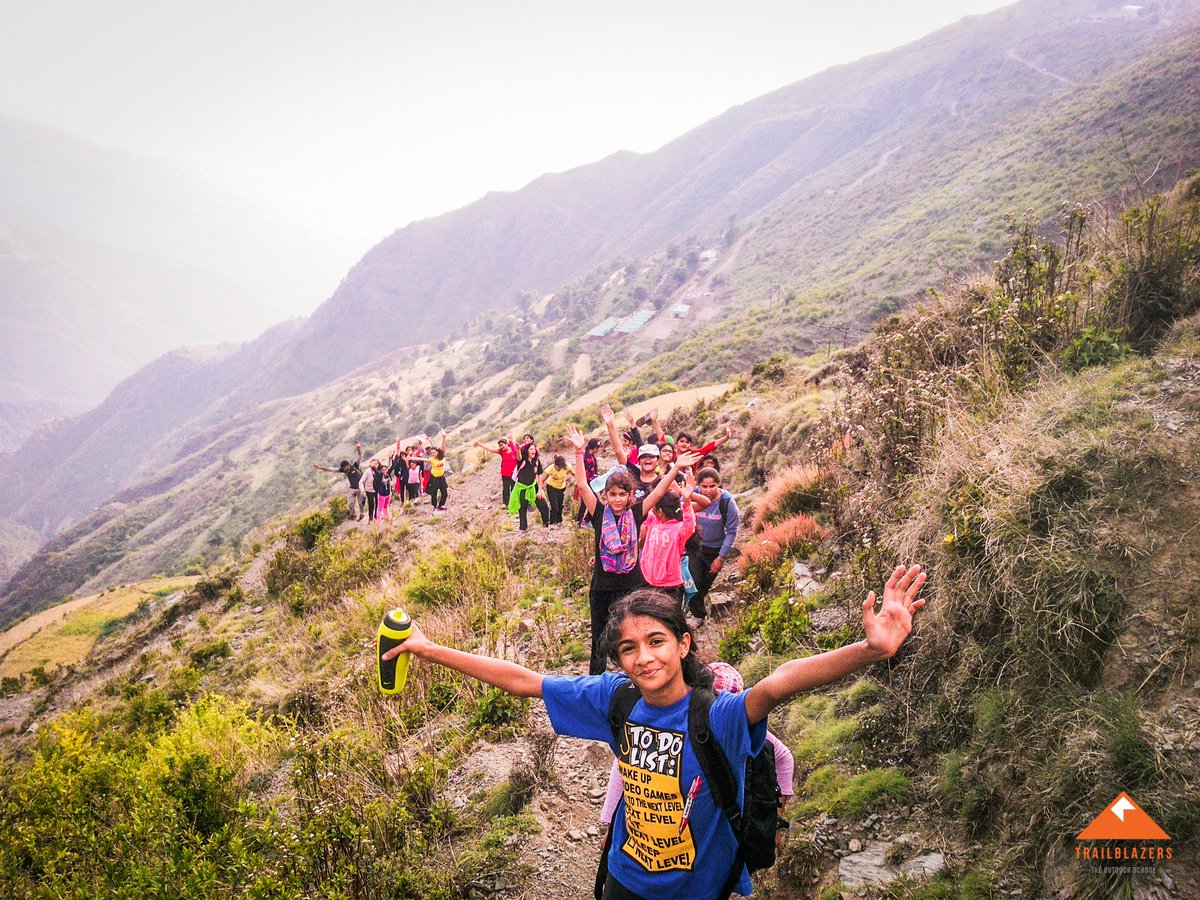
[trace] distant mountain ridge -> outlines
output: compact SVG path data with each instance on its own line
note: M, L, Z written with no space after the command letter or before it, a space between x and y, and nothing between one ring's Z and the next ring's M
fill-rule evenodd
M403 311L405 343L442 338L466 316L510 304L517 290L549 291L599 265L652 252L692 234L715 233L729 218L751 218L798 191L809 197L808 183L886 135L889 147L908 143L924 146L923 135L929 127L950 118L995 120L1019 109L1027 109L1071 87L1008 56L1014 47L1081 82L1136 61L1148 50L1194 27L1198 4L1190 0L1144 4L1141 15L1112 17L1119 4L1078 0L1051 4L1028 1L985 16L971 17L905 47L834 68L734 108L650 154L617 153L593 165L542 177L516 193L492 194L458 211L404 227L371 250L305 325L274 371L256 385L271 395L302 391L370 360L375 349L350 333L347 323ZM823 209L793 210L793 222L818 214L809 227L819 230L825 225ZM859 172L875 165L882 150L863 154ZM758 243L772 240L771 229L759 229ZM820 187L825 192L846 184L838 180ZM854 264L840 266L842 276L855 270Z
M249 235L255 216L161 165L115 149L96 146L56 129L0 116L0 329L0 450L13 449L39 425L60 415L91 409L120 381L162 353L186 344L249 339L283 316L296 289L313 292L312 281L301 282L311 254L294 239L289 249L278 227L258 226L258 234L273 234L281 245L273 250ZM290 274L295 282L266 284L270 272Z
M346 405L363 377L379 376L369 413L382 415L418 389L399 360L380 361L401 346L446 338L490 311L510 309L524 291L509 333L535 340L527 295L555 291L559 321L539 323L536 341L579 349L582 333L608 314L594 275L659 252L691 235L718 236L731 221L754 224L727 275L707 330L683 320L660 351L659 381L723 378L774 347L814 345L816 322L869 327L874 296L892 311L946 271L985 264L1003 236L1003 214L1103 194L1127 179L1104 131L1108 116L1125 127L1138 160L1184 147L1175 165L1199 162L1200 123L1183 115L1198 89L1197 0L1146 4L1136 18L1113 18L1114 4L1075 0L1050 5L1027 2L959 23L904 48L833 69L729 111L650 155L618 153L594 165L541 178L513 194L492 194L461 210L403 228L372 249L316 314L218 361L167 360L129 380L93 417L60 424L0 462L0 515L52 535L71 522L39 559L62 560L69 573L43 581L37 559L12 578L5 590L24 605L97 574L89 553L110 563L171 511L170 491L193 497L185 552L201 556L261 520L239 509L196 510L203 480L225 476L214 460L225 456L264 467L251 483L276 485L278 512L311 496L284 467L304 458L301 452L344 441L363 405L310 432L303 423L326 421L317 404ZM69 487L65 502L49 505L26 467L29 459L49 461L37 476ZM648 350L629 343L603 351L613 374ZM261 437L268 424L293 450L264 461L276 448ZM570 380L557 382L551 399L565 409L572 401ZM101 461L94 486L83 486L91 460ZM120 499L81 519L112 493ZM202 386L184 397L190 379ZM721 338L739 345L726 353Z

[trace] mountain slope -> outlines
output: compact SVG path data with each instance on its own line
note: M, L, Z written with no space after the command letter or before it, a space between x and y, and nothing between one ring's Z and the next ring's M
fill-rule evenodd
M846 895L922 900L934 897L1192 897L1200 893L1199 632L1193 598L1200 589L1200 488L1192 474L1200 460L1200 175L1167 197L1156 196L1113 223L1091 224L1064 246L1024 228L989 277L890 322L863 345L812 367L782 354L742 376L734 390L667 423L696 430L740 426L721 454L746 523L696 641L701 659L730 661L752 686L783 662L862 641L861 604L899 562L921 562L930 576L906 646L892 658L792 696L772 712L770 728L794 754L793 788L776 866L754 875L755 891L768 898ZM179 595L150 583L139 606L116 594L63 605L61 630L93 648L82 662L34 648L7 662L0 703L2 793L0 875L19 892L134 894L164 871L178 872L188 896L260 891L284 896L530 894L557 900L586 896L594 869L595 812L612 759L608 747L552 738L543 707L415 660L401 695L380 695L371 637L383 611L402 604L432 640L560 674L579 675L586 653L591 531L569 528L516 533L497 505L494 461L483 474L455 480L447 513L423 509L379 530L340 521L337 502L285 523L248 554ZM1153 866L1101 866L1072 847L1073 837L1125 792L1172 837L1136 845ZM321 419L293 421L293 433L342 428L354 410L326 395ZM0 642L18 650L33 626ZM756 490L763 467L777 470L764 491ZM97 777L111 803L96 804Z
M14 406L11 418L5 415L0 449L12 449L39 424L67 411L80 412L98 404L118 382L166 350L183 344L210 342L230 333L229 323L251 300L251 296L212 274L170 263L163 259L98 245L42 227L28 225L9 228L0 233L0 321L0 389Z
M516 194L490 195L469 208L401 230L372 250L316 315L269 349L220 362L205 377L214 385L165 415L152 404L177 404L178 391L156 389L154 370L125 386L149 405L143 414L112 418L102 451L89 435L96 423L67 425L0 463L0 514L52 534L66 522L78 523L13 578L5 590L27 608L88 581L94 587L187 559L217 559L252 526L305 501L311 487L256 493L261 486L294 484L296 468L339 450L355 435L377 448L401 432L465 425L454 437L468 440L511 420L505 414L529 400L533 421L549 422L593 391L592 406L634 379L618 398L624 402L662 392L672 383L716 383L781 349L812 351L838 329L861 333L874 318L895 311L947 270L969 272L1001 248L1005 214L1106 195L1126 178L1109 123L1126 128L1135 165L1161 154L1184 161L1200 147L1200 121L1177 111L1194 107L1198 76L1194 1L1150 4L1135 18L1104 17L1112 5L1077 0L1047 7L1028 2L951 27L906 48L840 67L732 110L647 157L621 153L591 167L544 177ZM651 306L659 314L632 337L586 341L584 333L606 317L621 318ZM243 505L215 465L228 452L259 468L252 502ZM422 335L444 338L453 332L467 336L457 350L394 351ZM66 500L48 513L39 488L47 478L66 486ZM101 490L80 484L92 456L106 459ZM100 493L124 492L85 522ZM49 461L32 484L25 459ZM693 305L686 319L668 313L680 300ZM570 374L579 355L587 356L584 379ZM518 289L534 284L556 289L553 297ZM1165 182L1179 174L1177 164L1160 172ZM556 282L582 266L588 274Z
M954 117L995 124L1017 110L1025 112L1071 87L1007 57L1010 48L1066 66L1072 80L1090 80L1129 64L1193 23L1199 5L1193 1L1150 4L1135 18L1106 17L1113 4L1074 0L1060 4L1020 3L988 16L970 18L906 47L833 69L736 108L649 155L618 154L592 166L539 179L517 193L490 195L464 209L399 230L371 251L308 322L276 372L263 376L267 394L306 389L371 358L372 348L354 338L350 323L402 313L405 342L441 338L478 311L508 304L516 290L548 291L596 266L631 256L639 257L692 234L713 234L730 219L753 217L791 191L805 191L804 202L788 212L791 223L832 244L850 212L827 213L825 196L846 185L845 177L821 178L814 196L808 181L857 153L859 172L874 165L886 148L904 144L919 154L939 153L940 131L930 134L929 124ZM842 260L833 273L845 277L857 270L854 260ZM915 277L925 283L933 271L925 264ZM883 138L886 146L879 150L870 142Z

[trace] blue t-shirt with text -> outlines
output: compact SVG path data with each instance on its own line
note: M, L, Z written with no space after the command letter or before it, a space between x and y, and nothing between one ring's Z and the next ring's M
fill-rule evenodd
M716 807L688 738L689 695L668 707L655 707L640 699L631 713L621 743L615 743L608 717L612 696L627 676L610 673L581 677L547 676L543 682L543 695L553 728L560 734L606 742L617 757L624 784L623 795L613 819L613 842L609 857L609 873L626 888L645 897L704 899L716 897L729 875L738 848L726 816ZM717 693L710 712L711 729L736 776L739 804L743 796L746 759L762 750L767 729L765 720L751 727L746 719L745 693L733 694ZM753 889L744 867L735 890L745 896ZM688 810L688 793L695 794Z

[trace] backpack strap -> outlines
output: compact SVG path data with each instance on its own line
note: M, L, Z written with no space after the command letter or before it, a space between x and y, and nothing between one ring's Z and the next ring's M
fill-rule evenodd
M632 681L626 681L618 687L611 698L609 712L609 722L615 744L620 749L625 739L625 726L634 707L641 697L640 691ZM615 820L614 814L614 821L609 823L598 866L594 889L595 900L601 900L604 886L608 873L608 858L612 845Z
M722 810L729 822L737 844L737 850L731 871L718 897L723 900L731 895L740 879L744 864L745 855L742 843L742 816L736 793L737 782L730 763L712 733L709 713L715 698L711 690L693 689L689 703L689 738L715 804Z
M625 725L635 705L641 698L641 692L632 681L625 681L614 693L610 702L609 721L615 743L619 749L625 738Z
M726 524L731 497L727 493L723 493L718 502L719 510L721 518L722 526Z

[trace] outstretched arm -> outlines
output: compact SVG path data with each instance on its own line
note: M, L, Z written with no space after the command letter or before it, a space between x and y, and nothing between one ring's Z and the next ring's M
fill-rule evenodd
M580 501L584 504L590 514L594 514L598 501L587 479L584 464L584 449L586 445L586 439L578 429L573 425L566 428L566 436L575 448L575 480L578 488Z
M513 662L461 651L438 644L425 637L415 623L412 628L412 634L406 641L384 654L382 659L389 660L404 652L410 652L417 658L441 665L520 697L541 698L543 675Z
M711 441L694 451L702 457L711 453L731 439L733 435L732 426L726 425L725 430L725 434L720 438Z
M610 406L605 405L601 407L601 416L607 430L618 464L625 466L628 462L628 457L617 429L614 414Z
M911 631L913 613L924 605L925 601L916 598L926 581L927 575L918 564L906 569L902 566L894 570L885 587L882 604L878 614L874 610L876 595L872 590L863 605L863 620L867 638L854 644L806 658L793 660L783 664L748 691L745 702L748 721L754 724L766 718L770 710L800 693L834 681L893 655Z
M647 516L667 492L671 485L675 483L675 478L681 468L693 465L696 460L692 454L681 454L676 460L667 474L663 476L653 490L643 499L642 508L642 516Z
M659 421L657 408L652 409L650 414L651 420L658 443L662 443L664 441L666 434Z
M496 448L492 448L485 445L478 441L474 441L473 446L477 448L485 450L487 452L497 455L502 455L500 450Z

